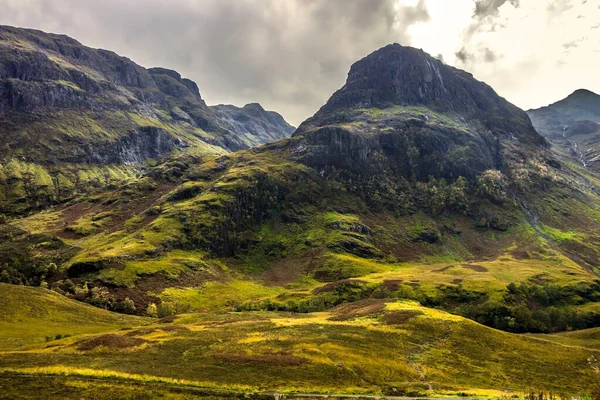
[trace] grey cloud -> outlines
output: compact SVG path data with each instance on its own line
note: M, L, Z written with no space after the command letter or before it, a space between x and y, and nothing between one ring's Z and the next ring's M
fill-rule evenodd
M572 3L571 5L571 0L554 0L549 3L547 7L547 11L550 17L557 17L573 7Z
M488 48L485 48L483 51L483 57L484 61L489 63L492 62L496 61L498 57L497 56L493 51Z
M105 0L26 0L20 1L0 0L0 23L35 28L69 35L90 46L108 48L147 67L160 66L174 69L197 82L207 103L232 103L240 105L250 102L260 102L266 108L280 112L295 125L317 110L335 90L342 86L351 63L392 41L410 45L409 26L429 19L424 0L420 0L416 6L396 6L394 0Z
M475 3L474 17L481 18L489 16L497 16L499 12L499 8L507 2L514 6L518 8L520 4L519 0L477 0Z
M464 48L466 47L462 47L459 51L455 53L456 58L461 62L463 63L467 63L473 56Z
M565 43L561 46L565 49L576 48L578 47L578 45L577 41L573 41Z
M465 39L469 43L471 39L476 33L483 31L490 32L495 32L499 23L497 20L499 16L499 9L507 3L518 9L520 5L520 0L476 0L472 18L472 23L466 30Z
M477 63L481 61L488 63L493 63L502 57L498 55L488 47L478 49L476 52L470 52L464 45L459 51L455 53L457 60L464 64L468 64Z

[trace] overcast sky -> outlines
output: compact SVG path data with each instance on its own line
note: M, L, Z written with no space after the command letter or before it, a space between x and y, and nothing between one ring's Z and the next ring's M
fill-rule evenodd
M600 94L600 0L0 0L0 23L66 34L89 46L112 50L147 67L159 66L174 69L197 82L207 104L229 103L241 106L250 102L259 102L266 108L280 112L291 123L297 125L318 110L335 90L342 86L352 63L380 47L393 42L421 48L435 56L441 56L446 63L466 70L495 88L498 93L522 108L538 107L560 99L578 88L587 88Z

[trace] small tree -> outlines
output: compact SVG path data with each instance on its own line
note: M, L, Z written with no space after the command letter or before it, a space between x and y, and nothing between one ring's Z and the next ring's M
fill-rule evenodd
M119 303L119 311L128 314L134 314L136 311L135 303L129 298L127 296L125 299L120 302Z
M149 317L157 318L158 316L158 309L155 303L151 303L147 306L146 311L146 315Z

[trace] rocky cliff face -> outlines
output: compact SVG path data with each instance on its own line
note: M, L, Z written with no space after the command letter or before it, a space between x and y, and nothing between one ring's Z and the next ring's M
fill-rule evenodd
M580 164L593 170L600 171L600 117L600 96L588 90L579 89L564 99L545 107L527 111L538 132L553 142L556 151L566 157L573 159Z
M420 50L395 44L380 49L354 64L351 68L345 86L335 93L315 116L314 119L321 119L328 114L347 109L374 108L383 109L395 106L423 106L434 112L452 114L468 123L472 120L482 124L483 128L491 130L496 137L507 137L514 136L523 143L543 144L543 140L534 130L526 113L497 95L491 87L484 83L476 80L467 72L448 66Z
M290 136L295 131L294 127L287 123L281 115L272 111L266 111L260 104L254 103L250 103L241 108L231 105L219 105L210 107L214 113L219 124L231 132L235 132L245 145L250 147L286 138Z
M394 44L378 50L352 66L347 81L314 116L302 124L294 135L299 140L295 153L298 160L321 170L325 174L344 168L360 175L371 176L385 170L390 177L395 176L410 181L427 181L430 177L454 181L460 176L473 180L486 171L495 169L506 175L512 174L514 165L538 157L545 150L546 142L534 129L526 113L500 97L487 85L474 79L469 73L448 66L419 50Z
M50 34L34 30L0 26L0 173L6 175L6 169L13 159L21 165L28 165L36 171L52 177L56 183L58 174L71 183L74 193L78 192L76 169L90 170L98 166L120 168L126 166L133 174L148 163L153 164L175 152L189 149L201 154L218 154L247 148L272 139L278 135L268 135L261 131L252 137L248 130L239 130L239 126L224 127L211 109L205 103L196 84L175 71L162 68L145 69L126 58L109 51L89 48L66 36ZM9 183L0 181L0 210L12 210L25 191L9 187ZM60 191L55 184L29 189L35 192L42 191L47 199L62 197L53 194ZM52 181L38 176L33 182Z

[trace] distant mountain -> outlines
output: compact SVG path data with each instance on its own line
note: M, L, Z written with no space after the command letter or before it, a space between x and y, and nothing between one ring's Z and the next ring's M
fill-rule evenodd
M572 158L584 166L600 171L600 96L588 90L581 89L574 92L566 98L548 106L527 111L537 131L549 139L553 140L556 144L557 150Z
M295 127L289 125L280 114L272 111L265 111L261 105L256 103L250 103L241 108L231 105L222 105L210 106L219 124L230 131L235 133L247 145L251 147L268 142L270 142L289 137L295 131Z
M234 124L224 127L213 110L206 105L196 84L178 73L164 68L146 69L110 51L92 49L66 36L0 25L0 213L20 212L65 200L76 194L125 182L136 176L140 169L182 151L198 154L221 154L264 143L278 136L266 126L254 135ZM283 126L286 121L276 121Z

